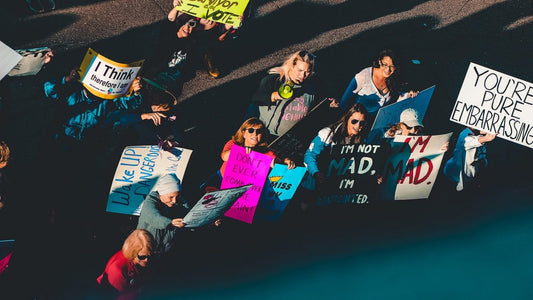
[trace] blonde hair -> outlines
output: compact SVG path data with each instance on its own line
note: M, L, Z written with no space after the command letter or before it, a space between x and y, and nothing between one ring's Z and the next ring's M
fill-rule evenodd
M122 250L124 257L131 261L136 257L141 250L146 249L151 252L152 252L154 244L154 239L151 233L143 229L136 229L127 237L123 245Z
M396 136L398 131L401 130L401 126L400 128L401 123L398 123L393 125L386 131L387 136L391 137L395 137Z
M7 144L3 141L0 141L0 164L5 163L7 166L8 161L10 157L10 149Z
M284 81L284 78L288 78L288 75L291 69L296 65L297 61L302 61L309 64L310 72L309 77L314 73L315 56L309 52L304 50L292 54L284 61L282 65L277 67L272 68L267 72L270 74L279 74L280 81Z

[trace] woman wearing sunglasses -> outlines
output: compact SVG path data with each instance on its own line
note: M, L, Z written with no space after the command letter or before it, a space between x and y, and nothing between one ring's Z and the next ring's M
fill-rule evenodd
M363 105L359 104L354 104L339 120L328 127L321 129L311 143L304 156L304 163L308 170L308 172L314 180L303 185L310 189L320 189L321 185L325 182L326 178L324 171L319 169L317 158L322 153L334 145L343 144L356 144L364 142L369 129L368 122L369 114Z
M142 284L147 278L149 268L151 260L152 251L154 246L154 240L152 235L146 230L136 229L126 239L120 251L113 255L107 263L104 271L97 279L98 285L102 288L102 292L108 292L111 294L120 294L120 296L129 299L133 299L137 295Z
M354 76L345 91L339 104L342 109L346 111L354 103L360 103L365 106L370 115L375 116L381 107L412 97L416 97L418 92L411 91L407 93L400 94L399 88L402 83L400 80L400 61L395 52L389 49L385 49L380 52L376 60L372 62L372 66L364 69Z
M287 165L289 170L295 168L295 162L288 158L282 160L276 157L273 151L268 149L266 139L267 132L263 122L257 118L249 118L244 122L228 142L225 144L221 153L221 158L223 161L221 168L214 174L209 177L199 188L204 189L207 191L219 188L226 169L227 162L229 158L232 146L237 145L246 148L246 152L249 153L252 151L258 152L273 157L271 167L273 167L275 163L282 163Z

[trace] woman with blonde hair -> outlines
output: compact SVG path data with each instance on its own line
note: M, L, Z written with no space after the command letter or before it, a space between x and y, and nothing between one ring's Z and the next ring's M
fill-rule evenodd
M268 71L269 74L262 79L257 90L252 97L252 103L246 115L257 117L264 122L267 129L274 136L278 136L282 135L308 114L321 98L318 95L318 80L314 73L314 69L316 58L312 53L304 50L292 54L285 60L281 66L275 67Z
M122 296L129 295L132 299L137 294L142 284L146 279L147 271L150 264L154 245L154 238L147 230L137 229L132 232L126 239L121 249L111 257L107 264L103 273L97 279L98 286L110 288Z

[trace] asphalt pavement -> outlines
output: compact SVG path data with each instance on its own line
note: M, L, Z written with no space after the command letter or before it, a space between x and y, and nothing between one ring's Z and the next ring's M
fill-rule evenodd
M531 231L533 211L531 180L527 162L532 150L497 138L491 146L491 185L477 198L462 202L427 203L413 202L370 208L340 215L338 220L331 214L322 217L332 223L323 226L303 215L305 221L289 220L277 225L244 227L229 223L224 233L205 232L183 238L183 246L162 270L162 276L147 290L146 299L168 299L176 297L191 299L308 299L327 298L350 299L418 299L437 298L530 299L533 292L529 283L533 275ZM218 151L241 122L252 94L269 68L279 64L291 53L305 49L317 55L317 74L327 82L331 97L339 98L354 74L370 64L380 49L391 46L404 56L405 89L422 90L432 85L437 86L424 122L427 132L441 133L460 130L460 126L448 120L469 63L474 62L533 83L533 2L529 0L446 0L306 1L286 0L274 1L252 1L252 16L245 23L226 60L230 66L219 79L212 79L201 69L184 86L179 98L184 123L190 129L191 147L195 152L184 183L191 189L219 166ZM40 14L30 14L23 1L0 3L0 40L15 49L47 46L55 49L55 59L40 75L10 80L11 102L0 132L13 148L13 158L9 168L13 183L12 193L16 202L12 216L19 255L10 278L1 282L12 299L79 299L84 297L108 259L120 246L122 237L135 224L135 219L101 212L116 162L108 158L105 165L95 165L95 155L80 157L73 153L68 162L76 172L72 174L57 174L67 160L43 149L43 131L51 122L53 106L42 98L42 81L62 74L80 63L88 46L116 61L126 62L151 57L158 39L159 28L172 6L172 0L56 1L57 9ZM49 206L57 195L66 193L72 200L52 224ZM66 186L64 182L75 182L83 191Z

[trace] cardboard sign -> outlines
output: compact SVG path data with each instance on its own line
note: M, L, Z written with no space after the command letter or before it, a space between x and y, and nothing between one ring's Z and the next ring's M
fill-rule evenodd
M232 218L251 224L263 187L266 178L270 170L270 167L273 157L260 153L252 151L249 155L244 148L237 145L233 145L230 152L221 186L222 189L229 188L250 184L254 185L249 190L240 197L225 215Z
M391 154L385 166L385 171L383 187L384 197L385 200L395 200L424 199L428 198L438 173L444 154L443 146L448 142L452 132L447 134L430 136L396 136L393 142Z
M239 16L243 15L249 0L182 0L182 5L178 8L189 15L210 20L217 22L231 25L235 27L239 27L241 23Z
M450 117L451 121L486 132L499 134L496 136L533 149L533 84L528 82L482 66L471 62Z
M341 204L365 204L371 201L377 187L376 175L381 171L382 167L380 162L381 152L381 146L370 144L351 144L347 145L336 145L326 149L320 156L319 161L319 169L326 175L327 179L326 183L321 187L321 194L318 198L317 205L326 205L334 203Z
M416 97L407 99L381 108L378 111L371 130L367 139L367 143L378 143L383 137L385 133L391 126L400 122L400 116L403 110L410 108L414 108L418 113L421 122L423 120L431 99L431 98L436 86L432 86L420 92Z
M253 185L249 184L244 186L210 192L205 194L187 214L183 219L185 226L191 228L203 226L212 223L222 216L235 202L240 197Z
M52 50L46 47L40 48L16 50L14 50L22 56L22 60L7 74L13 77L18 76L36 75L41 69L45 62L46 54Z
M0 80L12 70L22 58L23 57L11 48L2 42L0 40Z
M137 75L145 60L138 61L129 64L119 63L111 60L97 53L93 49L89 48L84 58L80 67L81 73L81 84L93 94L101 98L108 99L112 99L126 95L131 94L132 88L131 84Z
M183 182L183 177L192 152L191 150L182 148L173 148L173 153L161 150L157 145L145 145L141 146L129 146L124 149L115 173L110 190L106 211L111 212L129 215L140 215L141 205L145 197L150 193L158 178L164 174L173 173Z
M256 217L262 219L272 221L277 221L294 195L302 180L307 170L305 167L297 167L291 170L288 169L286 165L279 164L275 164L274 168L270 171L261 195L256 213Z

